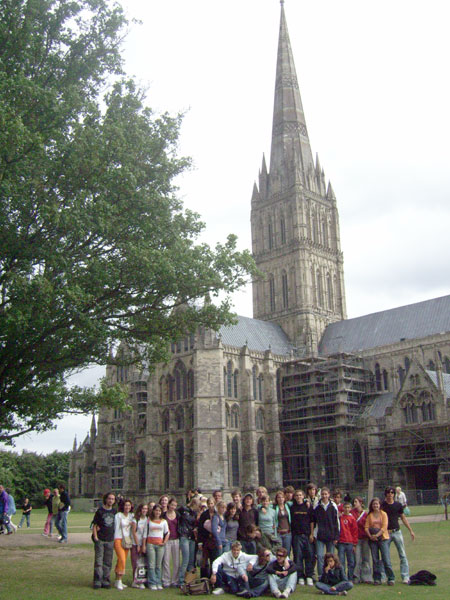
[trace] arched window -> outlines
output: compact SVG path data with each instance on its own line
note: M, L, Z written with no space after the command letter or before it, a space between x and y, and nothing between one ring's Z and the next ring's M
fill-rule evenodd
M167 441L163 447L163 461L164 483L164 489L169 491L170 487L170 451L169 442Z
M173 377L169 374L167 377L168 383L168 396L169 402L174 402L175 398L175 381Z
M383 384L384 390L388 390L389 388L388 372L385 368L382 373L383 380Z
M443 369L445 373L450 374L450 360L448 356L445 356L443 362Z
M286 243L286 227L285 220L284 216L281 216L280 223L281 245Z
M159 383L159 387L160 403L162 404L167 401L167 382L164 376L160 378Z
M258 399L259 401L263 401L263 376L261 373L258 377Z
M110 441L111 443L115 443L116 441L115 429L113 425L111 428L110 435Z
M190 349L193 349L195 344L195 336L194 334L190 334L189 339L189 345Z
M176 410L175 415L176 427L178 431L184 429L184 411L183 409L180 405Z
M119 425L116 430L116 442L120 443L124 441L124 433L123 429L121 425Z
M187 427L188 429L192 429L194 426L194 416L193 407L191 406L190 405L187 409Z
M331 276L328 272L327 277L327 286L328 306L329 310L333 311L334 309L334 298L332 282Z
M177 463L177 478L178 488L184 488L184 441L180 438L176 443L175 448Z
M232 470L231 468L232 474L232 486L238 487L240 484L240 471L239 448L239 443L237 435L232 439L231 446L231 460Z
M289 305L288 288L288 277L286 272L282 272L282 292L283 308L287 309Z
M323 306L323 294L322 281L319 269L318 268L316 272L317 288L317 300L318 306Z
M405 370L402 368L404 367L399 366L397 370L400 384L400 386L402 386L405 378Z
M226 408L226 426L227 428L231 428L231 412L230 408L227 403Z
M274 237L273 226L270 218L269 217L268 228L268 240L269 250L271 250L274 246Z
M237 370L235 370L233 376L233 388L234 398L238 398L238 385L239 371Z
M264 410L261 408L259 408L256 413L255 420L256 429L259 431L264 431Z
M223 392L225 397L227 397L227 370L224 366L223 373Z
M175 388L176 398L177 401L187 398L187 385L186 370L183 362L178 362L175 368L174 373Z
M140 451L138 454L138 484L140 490L146 490L146 457L144 452Z
M235 429L239 429L239 409L237 405L233 405L232 409L231 410L231 428Z
M253 366L252 371L252 379L253 399L256 400L257 400L257 371L256 366Z
M406 357L404 358L405 372L409 372L408 371L410 367L410 361L409 357Z
M194 374L193 370L189 370L187 377L187 396L189 399L193 398L195 394L194 387Z
M326 247L328 247L328 227L327 220L325 216L323 216L322 221L322 231L323 245Z
M232 362L228 361L227 365L226 380L227 384L226 389L226 396L230 398L232 397L232 391L233 393L232 386Z
M265 451L264 438L259 438L257 445L257 452L258 474L258 486L265 486Z
M375 365L375 381L376 389L377 391L381 391L382 388L381 375L380 365L377 363Z
M275 282L274 277L273 275L269 275L269 282L268 280L269 286L269 293L270 311L274 312L276 307L275 298Z
M353 446L353 462L355 481L357 483L363 483L363 466L362 453L360 445L358 442L355 442Z
M162 417L162 432L167 433L165 432L169 432L170 424L170 414L168 409L167 409L163 412Z

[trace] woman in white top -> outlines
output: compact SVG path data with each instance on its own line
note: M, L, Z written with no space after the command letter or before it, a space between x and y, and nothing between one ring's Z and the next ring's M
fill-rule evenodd
M143 547L144 536L146 535L148 520L148 504L142 504L138 506L131 525L132 531L133 545L131 549L131 559L133 571L133 579L135 572L138 559L143 553L142 549ZM132 587L141 589L145 589L144 585L133 582Z
M165 547L170 535L167 521L162 518L162 509L160 505L155 505L151 512L147 527L147 534L144 540L144 547L143 551L147 553L148 577L148 587L153 590L162 590L161 568Z
M122 583L122 578L125 572L125 566L128 553L132 546L131 529L131 524L133 519L132 508L132 504L130 500L125 500L124 505L123 512L118 512L115 516L114 547L117 557L117 561L115 569L116 578L115 587L120 590L123 590L127 586Z
M400 486L398 486L394 489L396 489L395 500L401 504L404 509L407 505L407 499L405 494Z

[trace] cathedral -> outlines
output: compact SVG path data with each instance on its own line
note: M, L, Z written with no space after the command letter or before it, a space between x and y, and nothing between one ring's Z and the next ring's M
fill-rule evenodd
M279 34L270 162L263 161L251 199L252 254L264 277L253 283L253 318L238 317L236 324L214 331L203 329L171 345L171 360L150 370L107 366L107 380L128 385L132 412L102 408L86 439L72 450L69 487L73 498L97 498L110 488L140 501L167 491L182 499L187 488L200 488L206 494L217 488L229 493L235 487L250 491L263 484L272 491L284 485L304 486L310 481L362 492L372 479L377 491L389 482L421 496L415 500L433 502L450 488L450 295L347 320L337 200L317 157L313 159L282 2Z

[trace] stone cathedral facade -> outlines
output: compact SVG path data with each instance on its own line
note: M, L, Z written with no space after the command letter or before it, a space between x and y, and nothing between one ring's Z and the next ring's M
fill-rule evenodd
M253 318L239 317L238 324L215 331L202 330L171 345L171 362L149 371L107 366L107 379L127 384L133 411L125 413L103 408L81 445L74 444L70 473L70 490L73 497L97 497L110 488L139 500L168 490L181 498L186 488L199 487L206 492L219 488L227 492L236 487L251 490L262 484L273 490L288 482L301 487L311 480L360 491L370 478L382 488L387 480L409 489L448 491L450 483L450 296L347 320L337 200L317 157L313 159L282 1L278 51L270 164L264 158L251 199L252 250L258 267L266 276L253 284Z

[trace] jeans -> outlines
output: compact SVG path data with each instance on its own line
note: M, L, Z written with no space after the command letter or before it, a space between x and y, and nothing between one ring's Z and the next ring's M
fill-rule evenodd
M396 531L390 531L390 538L388 542L389 549L392 542L394 542L395 546L396 546L400 561L400 571L402 580L409 579L409 566L405 550L404 541L403 536L401 530Z
M161 545L147 544L147 555L148 577L148 585L155 586L162 585L161 576L161 567L165 550L165 546Z
M22 515L19 525L19 528L21 528L23 523L25 520L26 519L28 529L30 526L30 514L28 513Z
M345 572L345 564L347 561L347 577L350 582L353 580L353 576L355 564L355 554L354 547L352 543L342 543L340 542L338 546L338 552L339 560Z
M372 569L370 563L370 550L368 540L367 538L358 539L355 556L355 566L353 576L354 583L372 583L373 580L372 575Z
M288 588L292 591L294 591L297 583L297 573L295 572L289 575L284 577L280 577L277 575L269 575L269 584L272 594L275 594L278 590L278 592L282 592Z
M61 536L61 541L67 541L67 521L68 511L63 510L58 512L57 519L55 524L57 529Z
M179 538L179 547L181 551L181 565L179 571L179 584L181 585L184 583L184 579L186 571L192 571L194 568L195 554L195 541L183 536Z
M313 562L314 558L314 550L308 536L304 534L294 534L292 540L292 545L294 561L298 568L298 577L302 579L306 577L313 577L314 566Z
M179 571L180 565L179 558L180 554L179 545L179 539L169 539L165 546L165 550L163 560L163 574L162 578L164 587L167 587L171 585L177 585L179 580ZM172 570L171 572L170 565L172 559Z
M251 597L258 597L262 595L269 587L269 582L268 578L263 579L256 577L252 577L249 574L249 578L247 583L245 586L248 592Z
M385 540L375 541L369 540L369 546L371 551L373 564L373 577L375 582L381 581L382 573L381 565L383 565L388 581L395 581L395 576L391 566L389 546L389 540Z
M335 554L335 549L334 545L332 541L324 542L317 539L316 543L317 561L317 569L319 578L321 577L323 570L324 560L324 556L326 552Z
M315 585L317 589L324 593L328 595L339 595L339 593L345 591L349 591L353 586L352 582L347 581L343 581L333 586L328 585L319 581ZM335 590L331 590L331 586L335 588Z
M112 566L113 557L114 541L108 542L99 540L98 542L94 542L95 555L94 570L94 587L106 586L110 584L110 574Z
M216 576L216 587L228 590L231 594L235 594L240 591L246 588L245 582L243 581L241 577L236 578L230 576L224 572L222 565L218 569Z
M287 556L289 557L290 555L292 543L292 533L288 533L286 534L279 534L279 538L281 542L283 549L284 547L287 551Z

